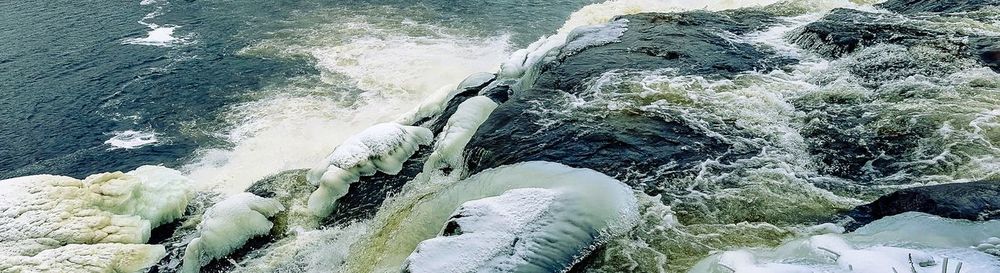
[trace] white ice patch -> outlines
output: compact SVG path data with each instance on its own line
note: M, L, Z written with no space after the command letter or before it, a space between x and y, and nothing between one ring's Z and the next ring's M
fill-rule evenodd
M130 130L122 131L111 132L114 136L103 143L113 146L109 149L134 149L159 142L155 132L145 132Z
M48 267L57 272L103 272L107 270L129 272L150 266L163 256L162 246L159 250L141 245L148 240L151 228L174 220L182 216L192 195L190 188L191 182L177 171L157 166L144 166L128 173L117 172L92 175L83 180L59 176L41 175L16 178L0 181L0 256L10 258L0 264L32 271L45 271ZM133 250L115 253L109 246L93 246L85 245L59 248L67 244L104 244L108 243L127 244L121 248ZM88 265L72 265L77 261L85 262ZM66 262L70 256L74 260ZM81 267L73 270L73 266Z
M593 229L594 220L605 220L575 208L589 201L570 192L544 189L515 189L498 196L466 202L455 213L445 227L448 234L422 242L408 259L407 269L413 273L428 272L442 273L453 272L557 272L568 268L595 243L593 238L601 232Z
M628 28L628 20L624 19L620 19L610 23L601 25L579 27L568 34L566 44L561 51L561 56L566 56L575 54L587 48L604 45L617 42L620 42L620 37L624 35Z
M555 163L543 162L526 162L484 171L428 196L424 196L416 203L401 210L379 211L393 215L392 222L400 225L376 226L372 231L376 238L393 238L387 241L367 240L355 244L355 250L364 253L350 258L343 272L391 272L400 268L409 255L410 271L415 272L476 272L472 269L490 270L496 266L525 269L548 268L540 272L558 272L585 255L596 246L612 238L629 232L637 223L638 215L637 200L629 187L606 175L587 169L578 169ZM433 238L439 234L454 211L464 206L459 212L484 213L474 221L486 221L478 224L465 222L474 232L453 237ZM499 221L512 226L508 227L485 227ZM511 257L504 257L494 250L503 248L516 252L503 253ZM420 242L429 239L428 243L417 247Z
M317 217L327 217L337 207L337 200L346 195L351 183L357 182L361 176L369 176L374 174L378 171L389 174L397 174L402 168L405 161L416 152L420 145L429 145L433 139L433 133L426 128L400 125L395 123L384 123L373 126L358 134L348 139L334 150L324 161L308 172L307 179L310 183L319 187L310 197L308 204L310 210Z
M827 273L865 273L910 272L922 273L955 272L960 265L963 272L1000 272L1000 259L986 251L978 249L978 245L991 240L1000 242L995 236L1000 235L1000 221L977 222L947 219L920 213L906 213L879 220L852 233L819 235L789 242L774 250L744 250L730 251L705 259L692 269L690 273L724 272L745 273L798 273L802 272Z
M409 124L413 125L421 119L430 117L441 112L456 95L470 88L481 86L495 79L496 75L491 73L481 72L469 76L459 84L457 88L445 87L437 91L425 99L418 107L407 113L400 116L395 123L404 124Z
M463 153L466 146L481 125L499 105L490 98L483 96L478 96L469 99L459 105L456 111L448 121L446 125L438 137L434 150L425 163L424 168L424 172L428 172L448 167L454 169L464 169L464 160Z
M199 237L189 242L185 251L182 272L197 273L201 267L215 259L226 256L242 246L251 238L269 233L274 224L267 219L286 209L277 200L261 197L248 193L241 193L229 197L209 208L204 214L198 226Z
M142 272L154 265L166 254L163 246L159 245L127 244L96 244L92 245L73 244L43 251L33 256L14 256L0 255L0 272L73 272L77 273L92 272L96 273L113 272Z

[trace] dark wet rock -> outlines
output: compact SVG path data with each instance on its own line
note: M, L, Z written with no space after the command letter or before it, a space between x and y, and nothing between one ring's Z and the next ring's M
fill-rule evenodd
M979 58L980 62L989 67L995 71L1000 72L1000 37L978 37L973 39L972 45L972 52Z
M275 224L270 235L280 238L289 232L291 228L297 225L310 225L310 223L305 223L293 222L298 219L305 219L309 218L308 212L300 209L306 207L309 196L316 187L309 184L306 179L307 169L285 171L260 180L251 185L246 191L259 196L267 198L273 198L279 201L286 209L273 217L271 221Z
M905 18L892 14L873 13L849 9L836 9L818 21L809 24L793 32L789 37L792 42L801 47L827 57L836 58L856 51L861 48L879 43L912 44L925 41L931 37L937 37L945 34L920 28L905 22Z
M481 95L488 97L499 104L507 102L512 94L512 88L508 85L499 85L484 91Z
M469 79L462 83L459 88L463 88L449 100L448 104L442 112L436 115L416 121L413 125L427 128L432 131L435 135L441 132L446 124L448 119L456 112L459 105L466 100L472 97L479 95L480 91L490 85L494 81L495 77L484 81L472 83L471 86L462 86L468 84Z
M847 214L855 221L848 227L852 230L882 218L907 212L921 212L948 218L980 221L1000 219L1000 181L981 181L975 182L937 185L900 190L880 198L872 203L858 207Z
M965 12L975 11L991 7L996 7L1000 6L1000 0L890 0L883 3L877 4L877 7L900 13L908 14L926 12L942 12L946 13Z
M629 176L630 171L645 172L652 175L663 166L673 166L677 169L687 169L704 160L724 154L730 148L727 144L698 132L679 121L670 121L628 113L623 113L600 117L586 115L576 116L530 111L538 101L559 101L562 91L546 89L532 89L517 94L508 102L501 105L479 129L467 147L466 153L470 171L474 173L490 168L526 161L546 161L562 163L572 167L589 168L621 179ZM537 120L553 120L550 126L538 125ZM639 181L625 181L636 187Z
M768 49L740 41L737 36L764 29L778 22L772 14L753 10L736 10L717 13L699 11L680 13L651 13L622 16L615 20L627 20L628 29L616 42L585 48L576 53L542 65L539 77L531 88L514 94L509 101L500 105L479 129L468 145L465 153L470 173L514 163L535 160L557 162L573 167L588 168L616 177L637 188L657 188L646 184L636 177L655 177L662 178L689 175L683 172L708 159L728 160L742 156L730 154L731 146L714 136L710 136L678 119L669 119L636 112L623 111L594 113L586 108L571 107L565 103L568 97L579 93L596 77L610 71L672 69L677 75L699 75L722 79L747 71L769 71L797 61L776 55Z
M545 64L535 87L570 91L586 80L613 69L650 70L669 68L675 69L681 74L692 74L718 76L731 76L740 72L758 70L769 70L796 62L794 60L772 54L768 50L735 40L730 37L760 30L775 23L774 19L769 19L758 12L740 10L731 12L715 13L700 11L680 13L650 13L622 16L615 20L628 20L628 30L619 38L620 42L586 48L557 62Z

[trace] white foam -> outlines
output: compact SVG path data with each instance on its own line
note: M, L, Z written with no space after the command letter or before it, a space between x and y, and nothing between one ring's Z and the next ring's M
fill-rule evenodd
M146 132L130 130L120 131L111 132L114 136L103 143L113 146L111 149L136 149L148 145L157 143L159 141L155 132Z
M149 22L162 14L163 6L158 6L156 10L144 16L138 23L144 25L150 29L147 33L147 37L135 38L129 38L122 41L122 44L143 45L163 47L169 47L182 44L185 44L189 42L185 37L175 37L174 32L181 26L169 25L161 25ZM139 5L149 5L158 3L160 1L152 0L143 0Z
M200 268L214 259L226 256L245 244L250 239L257 236L267 234L274 225L268 218L285 209L277 200L261 197L248 193L241 193L229 197L206 210L198 227L198 237L189 242L186 248L183 260L182 271L188 273L198 273Z
M195 161L184 168L192 177L204 182L199 188L230 193L240 192L255 181L283 170L312 167L337 146L350 137L376 124L396 120L405 113L412 112L420 102L432 96L453 91L456 83L472 73L483 71L495 71L507 54L507 37L474 37L444 34L410 33L386 28L367 22L339 22L301 31L302 37L283 40L269 40L243 50L241 54L287 57L305 55L316 59L323 75L318 78L298 79L294 85L272 86L253 94L260 99L230 108L226 117L236 125L227 132L227 139L234 144L232 148L203 150ZM344 94L344 85L360 89L360 95ZM365 18L353 15L342 18ZM432 29L431 33L447 32ZM425 26L410 26L421 29Z

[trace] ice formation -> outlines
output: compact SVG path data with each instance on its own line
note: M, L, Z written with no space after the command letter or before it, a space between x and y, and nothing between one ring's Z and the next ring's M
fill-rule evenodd
M16 178L0 181L0 243L0 256L5 257L2 264L11 270L44 271L102 272L109 270L131 272L153 265L164 253L162 247L143 245L149 238L151 228L174 220L182 216L193 193L190 189L190 181L176 170L155 166L144 166L128 173L115 172L92 175L83 180L60 176L40 175Z
M373 126L358 134L348 139L334 150L321 165L311 169L307 175L309 183L320 186L310 197L308 204L310 210L317 217L327 217L337 207L337 200L346 194L351 184L358 181L361 176L373 175L377 171L389 174L397 174L402 168L403 163L416 152L420 145L429 145L433 139L433 133L426 128L411 126L406 126L393 123L384 123Z
M470 75L456 87L449 86L443 87L429 96L416 108L398 118L396 122L400 124L414 124L422 119L430 117L441 112L456 95L471 88L480 87L489 83L495 79L496 75L491 73L481 72Z
M362 251L347 263L345 272L390 272L407 263L410 272L467 272L479 270L521 269L526 270L544 268L557 272L571 265L595 247L614 237L628 232L637 224L638 214L637 201L631 189L617 180L592 170L572 168L561 164L546 162L526 162L484 171L430 195L419 198L415 204L403 204L403 209L384 208L379 212L393 215L389 222L398 224L374 228L372 237L356 244L356 251ZM436 238L445 225L446 236L455 233L455 223L462 231L461 235ZM454 224L446 223L455 214L472 214L470 219L455 218Z
M961 263L962 272L1000 272L1000 260L991 255L988 248L978 248L992 240L1000 243L996 237L1000 232L1000 221L978 222L946 219L921 213L906 213L879 220L850 234L828 234L818 235L790 242L772 251L751 251L745 250L729 251L702 261L692 269L691 273L715 272L754 273L761 272L784 273L815 272L856 272L863 273L910 272L922 273L955 272Z
M165 254L164 246L158 245L132 244L96 244L92 245L80 244L73 244L43 251L33 256L12 256L0 255L0 272L140 272L158 262Z
M454 214L446 225L443 236L423 241L408 259L408 270L415 273L426 272L556 272L569 268L594 244L607 220L606 215L591 215L583 204L590 201L578 192L530 188L511 190L499 196L465 202Z
M205 212L198 226L199 237L189 242L184 255L183 272L197 273L201 267L214 259L226 256L245 244L251 238L269 233L274 224L267 219L285 209L277 200L261 197L248 193L241 193L232 196L214 205Z
M485 96L478 96L469 99L459 105L457 110L453 116L449 119L438 140L435 145L434 151L425 163L424 170L425 172L446 167L455 168L461 168L464 164L463 152L466 146L480 126L499 105L491 99Z
M620 19L610 23L601 25L579 27L570 32L567 37L567 42L561 51L560 57L576 54L587 48L604 45L617 42L620 42L620 37L624 35L628 28L628 20L624 19Z

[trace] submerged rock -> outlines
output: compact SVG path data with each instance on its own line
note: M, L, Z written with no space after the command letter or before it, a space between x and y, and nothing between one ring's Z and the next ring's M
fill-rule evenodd
M881 218L907 212L921 212L948 218L982 221L1000 219L1000 181L981 181L978 182L947 184L906 189L884 196L873 202L856 208L847 214L856 221L848 227L854 229Z
M1000 0L890 0L875 6L896 12L901 13L941 12L947 13L962 12L966 12L980 10L986 8L1000 6Z
M906 18L894 14L874 13L850 9L839 8L834 10L822 18L799 29L791 34L790 40L801 47L827 57L837 58L856 51L860 48L880 43L912 44L925 41L929 37L941 36L941 33L925 29L905 22Z

